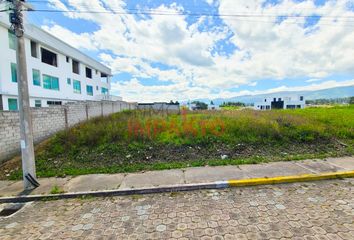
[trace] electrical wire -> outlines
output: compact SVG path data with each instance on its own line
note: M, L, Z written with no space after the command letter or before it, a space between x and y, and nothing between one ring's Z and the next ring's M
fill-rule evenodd
M271 21L258 21L261 22L265 22L274 23L274 19L298 19L302 20L306 19L321 19L321 25L346 26L338 24L339 23L347 24L348 23L354 23L354 16L346 16L304 15L290 15L282 14L284 15L266 14L248 14L244 13L224 14L212 13L204 12L200 12L174 11L166 11L155 9L147 9L143 10L139 9L129 8L122 12L122 8L118 11L112 9L104 11L100 10L74 10L44 9L27 9L22 11L37 12L62 13L74 13L81 14L79 13L98 14L127 15L147 15L170 16L179 16L202 17L213 17L234 18L239 20L237 21L248 19L244 21L257 22L257 19L268 20L264 18L267 18ZM49 3L48 1L30 0L29 2L45 3ZM302 22L298 22L285 22L285 24L299 24ZM87 5L81 5L87 8Z
M188 11L169 11L158 9L146 9L128 8L124 8L124 10L131 11L130 15L131 14L150 14L151 11L154 14L164 14L179 15L214 16L227 16L234 17L232 16L238 17L242 16L243 17L275 17L282 16L298 18L319 18L317 17L326 18L354 18L354 16L326 16L322 14L316 13L309 15L291 15L288 13L277 13L276 15L250 14L243 12L237 12L225 14L219 14L214 11L214 13L206 12L193 13ZM80 12L87 13L112 13L116 12L120 14L128 14L130 13L116 11L110 7L111 12L110 10L104 11L92 9L88 10L63 10L39 9L36 11L55 12L75 12L82 13ZM52 4L48 1L34 0L28 0L25 2L32 3L30 2L37 3L41 3ZM293 8L292 11L301 10L317 10L312 8ZM75 7L79 6L84 7L88 7L88 4L79 3L75 3ZM200 9L200 7L196 7L195 9ZM277 8L276 11L280 10L282 9ZM288 9L283 9L288 11L290 9L286 8ZM185 6L185 4L182 5Z
M345 26L354 27L349 23L354 23L354 16L315 16L311 15L305 16L306 15L298 16L300 15L292 16L266 15L254 14L218 14L196 13L192 13L180 12L170 13L151 11L129 11L125 12L119 11L105 11L79 10L81 11L73 10L62 10L41 9L37 9L33 10L27 10L25 11L38 12L65 13L77 13L100 14L125 15L147 15L170 16L176 16L207 17L221 17L233 19L238 19L238 21L247 19L247 21L252 22L258 22L253 19L261 19L266 20L267 17L270 21L258 21L263 22L274 23L274 19L280 18L289 19L298 19L302 20L309 19L321 19L322 23L320 25ZM286 24L301 24L298 22L286 22ZM349 24L349 25L341 25L337 23Z
M328 16L318 15L320 16L312 15L275 15L253 14L224 14L204 13L200 13L178 12L163 12L154 10L148 11L146 10L142 11L135 9L127 9L126 8L127 12L115 11L114 10L110 11L106 11L84 10L66 10L44 9L36 9L32 10L27 10L25 11L45 12L49 12L56 13L54 12L63 13L91 13L96 14L96 13L124 15L134 15L139 14L154 15L158 15L185 16L183 15L190 16L196 16L203 17L201 16L212 17L242 17L246 18L259 17L274 18L278 17L291 18L331 18L350 19L354 20L354 16Z

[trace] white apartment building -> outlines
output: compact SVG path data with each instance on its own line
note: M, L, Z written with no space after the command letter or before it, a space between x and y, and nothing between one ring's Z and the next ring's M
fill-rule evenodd
M104 65L84 54L78 50L65 43L65 39L59 39L46 32L40 28L30 24L25 24L25 45L30 102L31 107L45 107L49 105L60 105L69 102L89 100L121 100L121 97L115 97L110 95L110 84L111 70ZM0 13L0 106L0 110L17 110L18 106L18 92L16 68L16 51L15 36L9 31L10 26L7 13Z
M267 97L263 99L259 102L255 102L254 105L254 109L259 110L283 109L303 109L305 106L305 100L303 96L294 95L292 96L278 96L274 95L274 96Z

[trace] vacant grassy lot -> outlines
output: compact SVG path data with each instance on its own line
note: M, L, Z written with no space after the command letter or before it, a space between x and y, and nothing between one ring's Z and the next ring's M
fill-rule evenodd
M157 169L177 168L191 166L238 164L332 156L353 155L354 137L354 106L346 107L318 108L309 108L300 110L255 111L249 109L224 111L185 113L165 116L150 114L146 112L123 112L106 117L93 119L68 130L60 132L37 148L36 155L37 171L39 176L51 176L74 175L93 173L103 173L126 172ZM14 160L2 166L12 179L19 178L21 174L19 160Z

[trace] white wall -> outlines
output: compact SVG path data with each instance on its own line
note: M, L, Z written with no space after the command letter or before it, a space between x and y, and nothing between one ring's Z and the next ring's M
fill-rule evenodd
M254 103L254 109L259 110L261 110L261 107L262 105L264 109L262 110L266 110L267 105L271 110L271 103L275 97L277 102L280 97L282 102L283 100L284 102L284 107L282 108L286 109L287 107L287 105L300 105L302 109L303 108L305 107L305 99L303 98L302 102L300 99L300 95L291 95L287 96L275 96L269 97L262 99L262 101Z
M92 69L92 79L86 78L85 69L86 65L83 61L87 61L88 57L83 54L81 56L76 49L74 49L48 34L42 32L42 37L46 37L44 42L57 41L58 45L53 45L57 48L59 45L66 49L57 50L47 46L43 46L41 43L37 42L38 48L38 58L31 57L31 53L30 40L27 35L25 39L25 46L27 66L27 72L29 87L29 92L31 99L31 106L34 106L34 99L46 99L66 101L85 100L97 100L101 94L101 88L104 87L110 90L110 82L103 82L100 76L101 72L99 70L97 75L96 73L96 69L107 71L106 74L111 74L110 70L92 59L89 60L90 64L88 67ZM11 69L10 64L11 62L16 63L16 54L15 50L9 48L8 31L6 27L0 24L0 48L1 52L0 57L0 95L3 95L3 103L4 109L7 109L7 97L15 98L18 95L17 84L11 81ZM58 67L52 66L41 62L40 46L57 54ZM59 78L59 90L43 89L43 74L49 75ZM33 85L32 73L32 69L36 69L40 71L41 77L41 86L37 86ZM80 73L79 75L72 72L72 56L76 56L74 58L80 62ZM81 94L74 93L73 88L73 79L81 81ZM91 85L93 88L93 96L87 95L86 89L86 85ZM71 85L67 85L67 78L71 78ZM70 59L69 63L65 61L67 55ZM39 32L43 31L34 27L35 31ZM60 52L65 50L65 55ZM42 101L42 104L47 101Z

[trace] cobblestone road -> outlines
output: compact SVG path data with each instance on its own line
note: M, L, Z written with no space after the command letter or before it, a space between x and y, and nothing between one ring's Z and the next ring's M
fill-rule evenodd
M354 239L354 179L301 183L281 185L226 189L227 190L199 191L179 193L103 198L64 200L31 203L14 215L5 219L0 219L0 239L142 239L320 239Z

